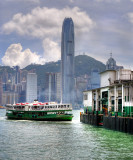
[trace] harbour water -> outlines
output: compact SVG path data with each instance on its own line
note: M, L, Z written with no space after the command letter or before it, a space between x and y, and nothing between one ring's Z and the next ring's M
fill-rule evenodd
M109 159L122 160L128 160L133 159L133 136L129 134L113 131L102 128L95 127L87 124L80 123L80 111L76 110L73 111L74 117L72 122L54 122L32 121L25 121L7 120L5 116L5 110L1 108L0 113L0 160L83 160L92 160L90 159L99 160L105 160Z

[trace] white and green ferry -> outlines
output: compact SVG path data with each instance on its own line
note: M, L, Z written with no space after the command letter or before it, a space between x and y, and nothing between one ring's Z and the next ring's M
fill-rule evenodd
M12 104L7 104L6 107L6 115L8 119L23 120L31 120L48 121L71 121L73 117L72 110L72 105L70 104L63 104L61 103L59 104L55 102L42 103L42 102L35 101L32 103L19 103L11 105Z

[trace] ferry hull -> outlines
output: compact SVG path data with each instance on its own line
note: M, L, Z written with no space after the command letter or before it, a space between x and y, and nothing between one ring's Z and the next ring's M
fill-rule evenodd
M17 120L29 120L44 121L72 121L73 115L71 114L52 114L40 116L41 115L36 114L32 113L34 114L23 112L25 113L15 112L13 113L7 113L6 115L8 119Z

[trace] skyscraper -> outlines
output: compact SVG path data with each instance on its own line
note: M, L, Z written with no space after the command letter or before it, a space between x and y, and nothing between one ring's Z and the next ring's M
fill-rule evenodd
M20 82L20 67L18 66L14 66L15 74L15 84L21 83Z
M48 73L50 72L47 72L45 78L46 76L46 80L45 85L46 85L45 90L45 101L50 101L48 102L52 101L56 101L56 74L52 72Z
M63 23L62 30L61 50L61 64L62 82L62 102L67 103L74 103L74 47L75 49L74 40L74 26L72 18L65 18Z
M60 87L61 81L61 74L59 73L47 72L45 76L45 80L46 78L45 83L45 101L50 101L48 102L52 101L55 101L60 102L61 92L61 85Z
M36 99L37 99L37 77L36 73L29 73L27 74L27 78L26 93L26 101L31 103L32 102Z

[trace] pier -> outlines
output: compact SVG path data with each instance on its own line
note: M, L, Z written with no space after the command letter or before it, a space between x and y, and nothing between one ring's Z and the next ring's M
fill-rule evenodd
M133 134L133 117L121 117L117 116L117 113L115 116L107 115L99 114L101 115L95 114L93 112L91 113L80 113L80 122L81 122L92 125L97 126L102 126L107 129L111 129L111 130L123 132Z

